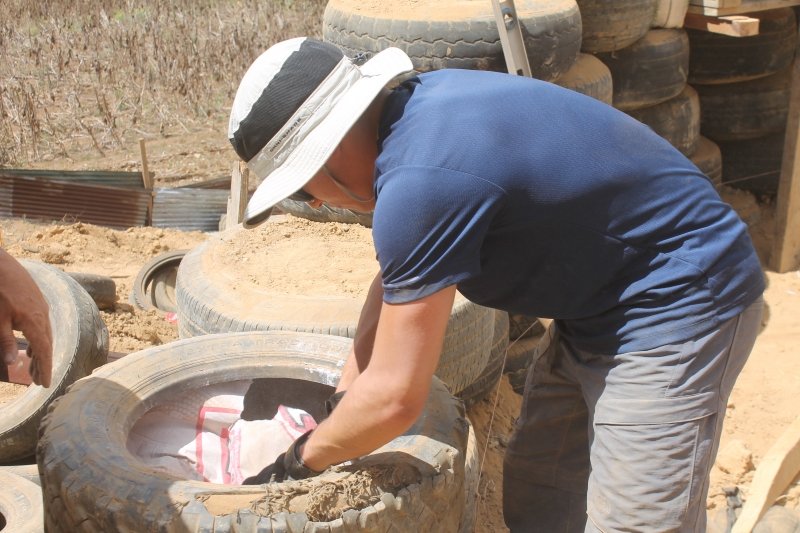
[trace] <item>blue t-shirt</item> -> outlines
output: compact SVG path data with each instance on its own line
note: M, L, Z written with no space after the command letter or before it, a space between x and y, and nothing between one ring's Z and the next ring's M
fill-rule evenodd
M382 273L385 302L394 303L413 301L455 284L464 296L479 304L526 315L556 318L561 332L577 347L609 354L645 349L689 339L738 314L764 290L763 274L745 226L698 168L660 136L628 115L584 95L538 80L497 73L462 70L441 70L420 75L395 89L382 112L376 172L377 202L373 217L373 236Z

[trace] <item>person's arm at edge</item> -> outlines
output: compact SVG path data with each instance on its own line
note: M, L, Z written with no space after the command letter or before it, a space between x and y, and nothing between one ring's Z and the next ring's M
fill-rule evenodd
M355 379L366 369L371 357L378 323L383 302L382 278L380 270L372 282L361 311L352 348L342 369L340 380L337 386L336 392L345 391Z
M432 377L437 366L456 291L455 284L419 300L403 304L382 304L371 360L361 374L353 381L335 411L315 429L301 451L303 462L311 469L320 471L332 465L370 453L405 432L420 415L428 398Z
M53 340L49 316L49 307L37 285L26 269L4 250L0 249L0 350L3 354L4 364L12 364L16 361L17 343L13 330L20 330L29 343L28 353L31 358L29 371L34 384L49 387L51 383Z

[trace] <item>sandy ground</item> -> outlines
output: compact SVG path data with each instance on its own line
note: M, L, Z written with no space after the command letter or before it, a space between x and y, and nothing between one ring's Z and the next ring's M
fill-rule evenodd
M738 485L746 497L755 468L781 433L800 413L800 402L796 400L800 387L800 362L796 348L800 337L800 271L782 274L766 272L769 284L766 294L768 311L753 353L737 383L730 401L719 457L713 471L708 503L711 510L724 506L723 487ZM117 284L118 303L113 311L101 313L111 335L111 352L128 353L177 339L177 327L160 313L139 311L127 304L133 281L140 267L150 258L165 251L191 248L208 238L208 234L149 228L137 228L121 231L84 224L39 223L15 219L0 221L3 247L15 257L42 260L67 271L87 272L111 276ZM472 408L468 414L476 429L482 456L482 477L479 488L478 533L505 531L502 520L502 456L521 401L504 378L495 394ZM723 190L723 194L749 224L754 241L763 258L771 248L772 208L768 205L759 205L749 194ZM800 487L797 480L777 502L793 508L800 508ZM0 403L14 397L20 388L0 383ZM327 237L351 242L353 236L349 230L331 229ZM309 252L301 240L295 240L291 252L301 257ZM363 230L353 228L352 232L363 238ZM330 250L324 254L326 263L334 254ZM351 262L350 276L358 270ZM270 267L279 268L277 261ZM251 249L242 256L254 253Z

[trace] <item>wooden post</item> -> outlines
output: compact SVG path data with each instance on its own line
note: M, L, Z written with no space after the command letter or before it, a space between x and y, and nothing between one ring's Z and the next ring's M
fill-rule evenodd
M149 195L147 209L145 217L145 226L151 226L152 224L154 197L153 186L153 180L149 171L146 150L145 140L140 137L139 142L140 155L142 168L142 180L144 189L149 192Z
M770 261L771 268L780 274L800 267L800 156L800 138L798 134L800 129L800 61L795 61L792 74L790 103L788 113L781 170L777 195L776 212L776 231Z
M230 228L242 222L243 220L248 198L249 170L245 163L241 162L237 162L233 164L231 181L231 194L228 202L225 228Z
M800 471L800 417L797 417L770 449L757 468L750 487L748 497L737 520L733 526L732 533L750 533L759 520L776 499L791 483Z
M152 177L149 172L147 156L146 151L145 141L142 137L139 141L140 154L141 160L143 185L145 189L152 190L153 186L153 182Z

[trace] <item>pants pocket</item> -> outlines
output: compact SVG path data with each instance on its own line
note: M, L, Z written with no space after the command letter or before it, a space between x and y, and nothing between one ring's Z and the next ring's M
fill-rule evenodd
M718 406L716 394L709 392L690 396L649 400L600 399L594 421L594 437L590 451L592 469L587 496L587 510L590 520L602 531L694 531L700 514L705 510L704 482L711 465Z

